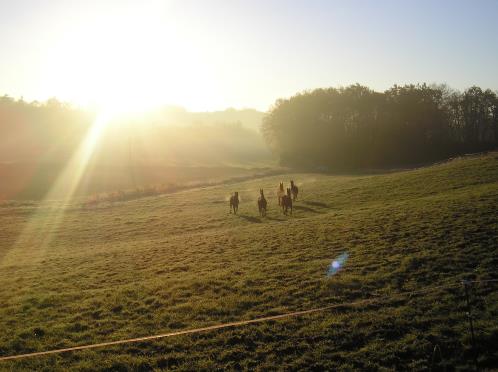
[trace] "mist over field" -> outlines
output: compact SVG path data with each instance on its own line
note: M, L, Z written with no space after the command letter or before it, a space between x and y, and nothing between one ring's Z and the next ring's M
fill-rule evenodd
M276 160L266 145L260 131L263 113L253 110L240 110L230 109L218 112L192 113L177 107L165 107L145 114L113 117L103 128L95 145L76 195L81 196L157 185L220 180L259 172L263 168L275 166ZM46 194L82 144L97 119L98 113L76 108L54 100L43 103L29 103L4 96L0 101L0 129L4 134L0 139L0 176L8 181L0 184L0 198L5 199L41 199Z

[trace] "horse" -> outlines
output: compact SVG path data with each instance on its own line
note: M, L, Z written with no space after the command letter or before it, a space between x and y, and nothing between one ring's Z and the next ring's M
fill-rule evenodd
M238 192L235 192L230 198L230 213L232 213L232 207L233 209L234 214L237 214L238 207L239 203L239 199Z
M259 197L257 202L260 215L261 216L266 216L267 206L267 201L265 198L263 191L263 189L260 189L260 197Z
M289 208L290 208L290 212L292 216L292 204L291 189L289 188L287 188L287 194L282 197L281 206L282 204L282 211L286 216Z
M295 201L297 199L299 190L297 186L294 182L293 180L290 181L291 185L291 190L293 201Z
M277 191L278 205L280 206L281 204L281 200L285 195L284 187L283 182L280 182L279 187Z

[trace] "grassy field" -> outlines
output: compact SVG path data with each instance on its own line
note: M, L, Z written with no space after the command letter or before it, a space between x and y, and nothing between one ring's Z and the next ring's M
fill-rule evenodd
M472 354L462 285L433 289L465 279L480 280L498 279L498 153L461 158L430 167L382 175L338 176L299 174L284 176L296 180L303 194L296 203L293 216L285 216L277 209L275 193L281 175L123 202L99 204L93 208L61 207L55 204L11 203L0 207L0 356L150 335L384 296L382 300L361 306L344 306L325 312L199 334L14 361L0 361L0 370L146 370L163 369L195 370L230 369L289 370L307 369L320 370L428 370L435 345L440 346L442 358L435 358L436 369L469 370L472 366ZM481 369L498 369L498 283L477 283L470 290ZM325 276L330 261L346 251L350 256L342 271L331 277ZM270 205L267 218L259 218L256 203L259 188L264 187ZM242 198L238 216L228 214L228 194L238 190ZM398 293L422 290L427 292L397 297Z

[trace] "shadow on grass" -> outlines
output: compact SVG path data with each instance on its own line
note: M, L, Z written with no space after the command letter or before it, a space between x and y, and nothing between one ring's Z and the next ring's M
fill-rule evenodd
M238 215L239 217L244 219L249 222L254 223L260 223L262 222L260 218L258 217L251 216L245 215Z
M303 211L320 214L321 214L325 213L312 208L300 205L295 205L297 206L293 206L293 209L299 211Z
M269 221L274 221L283 222L288 220L284 217L286 216L282 214L282 216L283 217L279 218L274 217L266 216L266 219L271 220Z
M306 201L302 203L312 206L327 208L329 207L328 204L322 202L310 201Z

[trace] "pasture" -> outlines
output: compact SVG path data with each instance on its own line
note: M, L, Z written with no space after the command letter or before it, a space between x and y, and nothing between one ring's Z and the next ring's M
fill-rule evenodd
M212 186L117 203L102 203L87 209L75 203L64 208L54 203L11 203L0 205L0 357L18 354L163 333L384 296L382 301L356 306L346 306L324 312L198 334L13 361L0 361L0 370L79 370L83 371L252 369L263 370L357 370L425 370L429 368L470 369L473 363L464 292L458 281L498 279L498 153L466 157L428 167L388 174L343 176L316 174L292 174L253 179L236 184ZM471 297L480 367L487 370L498 366L498 283L489 282L472 285ZM299 199L293 203L293 215L283 215L277 204L277 186L283 178L287 186L291 178L299 185ZM343 268L333 276L325 275L332 260L344 253L350 255ZM262 187L269 205L265 218L260 216L257 202ZM240 203L237 215L229 214L229 196L238 190ZM441 349L441 356L432 360L435 345ZM402 297L399 293L427 290Z

